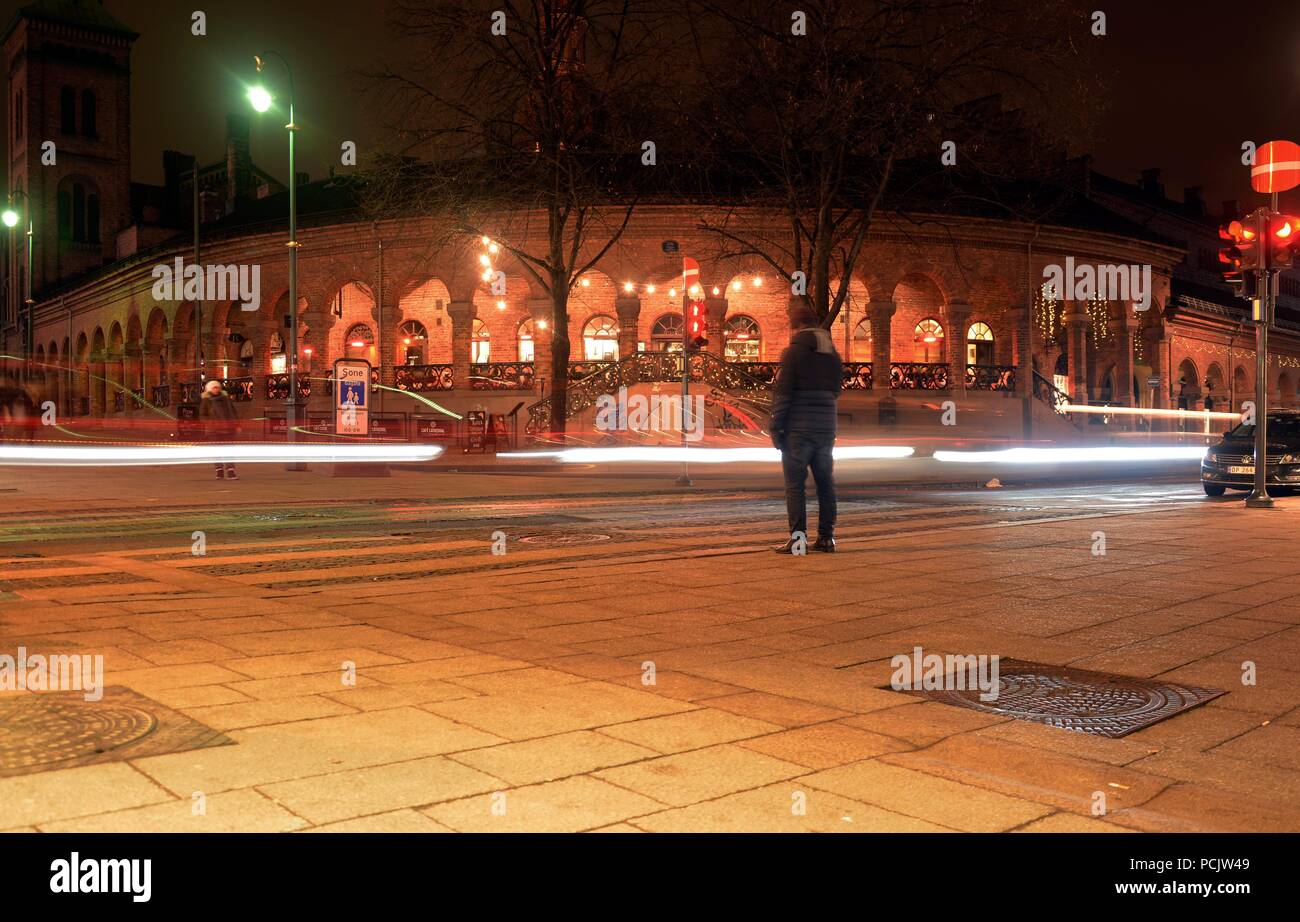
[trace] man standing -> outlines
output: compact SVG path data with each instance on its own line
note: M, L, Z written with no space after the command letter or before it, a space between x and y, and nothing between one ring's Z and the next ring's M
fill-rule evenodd
M238 421L233 401L219 379L211 379L205 383L200 406L200 419L204 424L209 439L214 442L231 441L236 437L238 430ZM216 479L238 480L233 463L216 460Z
M783 352L774 390L770 427L773 444L781 451L790 539L775 551L782 554L791 554L797 543L795 532L807 536L807 522L805 481L810 467L815 482L818 501L818 538L812 546L814 551L831 552L835 550L834 533L837 511L832 454L836 433L837 402L842 386L842 364L829 332L818 323L815 315L808 306L802 305L791 315L792 325L796 330L787 349Z

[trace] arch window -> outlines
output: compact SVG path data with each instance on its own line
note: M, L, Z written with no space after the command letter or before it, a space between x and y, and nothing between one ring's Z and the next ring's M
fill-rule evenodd
M618 327L615 319L607 315L596 315L587 322L583 329L584 360L589 361L617 361L619 357L618 340Z
M746 315L736 315L726 321L724 329L724 358L733 361L759 361L761 354L761 332L758 324L753 318Z
M427 331L423 324L416 320L406 320L399 327L398 333L400 350L403 357L403 363L409 365L424 364L426 360Z
M97 122L96 99L92 90L84 89L81 95L81 134L92 138L97 136Z
M669 313L658 318L651 327L651 350L659 352L681 352L683 348L684 322L681 313Z
M76 133L76 93L70 86L63 86L60 92L60 126L63 134L71 135Z
M532 318L524 318L517 327L517 342L518 362L531 362L535 361L534 335L533 334L534 327Z
M490 336L486 325L480 320L475 318L472 328L471 347L471 362L477 364L484 364L490 362Z
M373 360L374 333L368 324L355 324L347 330L344 341L344 357L351 359L358 359Z
M938 321L932 318L925 318L914 327L914 360L923 363L937 363L942 361L944 337L944 331Z
M974 365L989 365L994 364L994 337L991 329L986 323L976 322L970 326L967 332L967 364Z
M852 339L852 361L872 361L872 334L870 318L862 318L855 326Z

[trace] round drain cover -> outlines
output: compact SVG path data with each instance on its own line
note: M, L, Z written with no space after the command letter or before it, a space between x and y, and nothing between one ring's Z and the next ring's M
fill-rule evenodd
M0 697L0 771L28 768L93 755L123 746L141 739L157 728L157 718L143 710L119 703L29 693Z
M611 536L600 534L540 534L525 536L519 539L521 542L544 546L560 546L586 544L609 540Z

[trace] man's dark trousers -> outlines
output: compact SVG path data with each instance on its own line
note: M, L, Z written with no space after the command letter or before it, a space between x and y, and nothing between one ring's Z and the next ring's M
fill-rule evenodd
M808 471L811 466L818 499L818 537L833 538L837 514L837 506L834 486L832 452L835 440L835 433L790 431L787 435L782 455L782 463L785 482L788 521L791 533L798 531L807 536L806 488L805 483Z

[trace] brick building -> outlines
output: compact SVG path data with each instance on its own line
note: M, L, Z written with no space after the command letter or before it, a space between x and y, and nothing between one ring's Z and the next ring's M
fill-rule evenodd
M1081 159L1063 173L1071 204L1038 224L973 214L882 213L872 227L845 312L833 330L845 363L845 423L869 430L884 418L932 422L937 399L955 399L990 433L1061 438L1093 428L1091 419L1065 420L1054 409L1061 400L1137 406L1238 405L1253 389L1253 338L1243 310L1205 260L1218 224L1190 194L1182 204L1166 199L1151 174L1135 187L1095 174ZM223 377L250 420L277 416L287 395L288 294L285 196L279 183L251 160L246 120L229 118L226 160L200 168L203 264L260 266L261 307L247 312L232 300L200 305L154 298L154 268L191 257L192 158L168 151L161 188L130 183L129 56L135 34L92 0L41 0L23 8L5 33L11 186L29 196L34 230L32 350L37 378L64 414L122 421L171 418L177 405L193 401L201 375ZM540 420L550 381L551 304L521 270L480 240L432 250L428 241L442 239L437 215L373 221L364 217L347 178L331 178L299 188L300 364L310 411L326 416L333 359L362 356L376 366L383 411L414 416L479 408L501 413L523 402ZM717 242L699 228L699 207L662 204L638 208L624 236L575 289L568 306L578 422L607 363L622 361L646 388L668 386L681 335L680 253L701 256L710 354L696 371L718 396L761 394L790 335L788 287L757 262L708 260ZM1121 300L1062 300L1043 290L1044 269L1070 260L1082 264L1150 267L1153 291L1148 310ZM1287 280L1270 383L1274 401L1295 406L1300 375L1300 289ZM24 350L23 240L11 237L7 296L0 331L6 355ZM506 275L506 294L493 294L482 278L483 258ZM520 242L526 215L502 214L501 232ZM41 165L41 141L53 138L58 166ZM680 255L666 257L660 244L676 239ZM753 223L779 220L755 211Z

